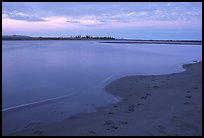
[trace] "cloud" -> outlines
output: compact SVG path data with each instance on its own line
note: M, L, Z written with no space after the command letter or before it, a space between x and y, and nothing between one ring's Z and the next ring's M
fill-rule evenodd
M69 20L66 22L73 23L79 23L81 22L73 20Z
M3 18L8 18L17 20L21 20L35 22L40 22L38 21L43 22L47 20L45 20L41 17L33 15L26 14L21 12L9 12L11 13L7 12L9 13L4 13L3 16Z
M7 2L2 4L2 26L3 32L18 32L22 31L27 32L46 32L53 32L54 35L58 32L69 32L71 31L75 33L77 30L84 31L84 33L91 31L100 32L104 30L111 31L115 30L120 31L118 30L147 29L152 29L173 30L177 29L184 30L194 29L202 28L202 3L180 3L176 2L148 3L134 3L136 2L128 3L119 3L121 2L113 3L71 3L70 2L48 3L44 2L40 3L11 3Z
M2 33L5 34L9 33L10 34L14 33L13 34L21 32L27 32L31 33L42 32L51 32L51 33L63 31L76 30L84 30L85 28L86 27L80 26L78 26L74 24L63 22L59 23L60 21L59 19L57 23L57 21L49 20L45 22L36 21L34 22L22 20L19 20L7 18L2 20Z

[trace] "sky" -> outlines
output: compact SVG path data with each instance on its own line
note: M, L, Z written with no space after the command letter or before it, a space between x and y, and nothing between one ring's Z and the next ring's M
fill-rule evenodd
M107 36L111 36L117 38L144 39L173 39L177 40L180 39L185 40L189 39L194 40L202 40L202 2L2 2L2 35L11 35L15 34L19 35L40 36L68 37L78 35Z

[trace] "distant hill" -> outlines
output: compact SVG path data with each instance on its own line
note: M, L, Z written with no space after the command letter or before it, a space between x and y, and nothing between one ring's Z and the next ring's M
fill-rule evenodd
M6 35L2 36L3 41L5 38L5 40L10 39L23 39L32 38L32 37L24 35Z

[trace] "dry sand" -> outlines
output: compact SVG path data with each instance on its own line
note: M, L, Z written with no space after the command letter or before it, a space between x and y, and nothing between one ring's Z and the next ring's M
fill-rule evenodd
M107 91L115 95L121 96L123 99L118 104L110 105L106 107L98 108L98 111L93 113L86 113L67 118L60 122L47 124L33 122L27 125L23 130L10 134L11 135L86 135L84 136L93 135L101 136L106 135L118 135L125 136L134 135L153 136L157 135L170 136L180 135L185 136L193 136L202 135L202 62L192 64L187 64L183 66L187 71L167 75L151 76L129 76L114 81L104 88Z

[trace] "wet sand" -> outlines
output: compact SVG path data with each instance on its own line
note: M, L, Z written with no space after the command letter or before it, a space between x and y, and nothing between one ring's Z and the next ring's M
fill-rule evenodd
M36 122L32 122L28 124L21 130L14 132L8 135L49 135L47 136L56 135L73 135L90 136L88 135L105 136L109 135L116 136L128 136L132 135L139 136L177 136L175 135L184 136L202 136L202 62L183 65L186 71L180 73L176 73L164 75L140 76L129 76L121 78L112 82L104 88L106 91L123 98L119 103L105 107L98 108L97 112L79 114L65 119L60 122L47 124Z

